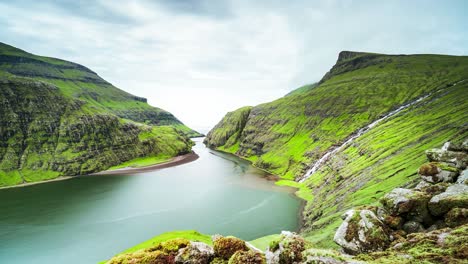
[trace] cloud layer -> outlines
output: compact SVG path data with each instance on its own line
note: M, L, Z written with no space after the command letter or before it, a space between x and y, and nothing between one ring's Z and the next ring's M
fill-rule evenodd
M191 127L202 129L211 127L227 112L245 105L253 105L275 99L301 85L317 81L332 66L340 50L353 50L388 53L438 53L464 55L468 53L468 33L464 26L468 25L468 20L463 12L468 9L465 1L344 1L213 1L171 0L149 1L34 1L0 1L0 40L7 43L37 54L61 58L79 63L89 67L116 86L139 96L148 97L150 104L169 110Z

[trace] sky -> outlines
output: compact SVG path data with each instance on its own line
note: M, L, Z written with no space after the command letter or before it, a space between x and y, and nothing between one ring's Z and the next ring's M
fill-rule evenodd
M460 55L468 55L468 1L442 1L420 0L406 1L340 0L271 0L267 1L239 0L183 0L123 1L119 0L73 1L0 0L0 41L39 55L61 58L86 66L117 87L136 95L147 98L150 104L169 111L190 127L205 132L212 127L228 112L247 105L255 105L277 99L295 88L318 81L335 64L339 51L346 50L398 54L430 53Z

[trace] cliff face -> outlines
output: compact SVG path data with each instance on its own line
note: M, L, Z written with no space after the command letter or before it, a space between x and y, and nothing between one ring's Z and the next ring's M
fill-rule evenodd
M193 144L187 136L198 134L185 126L168 112L147 105L144 98L136 97L114 87L83 66L60 60L36 56L2 44L0 48L0 186L11 185L54 178L62 175L71 176L96 172L135 158L147 156L159 156L170 157L190 152Z
M228 148L207 137L207 145L236 154L252 161L254 165L291 180L300 180L313 165L330 151L351 140L326 159L316 172L302 182L301 186L308 189L309 199L304 214L304 233L313 240L333 246L329 241L340 222L342 212L355 206L375 203L385 193L394 188L412 184L418 167L424 160L420 154L427 148L440 145L446 140L456 141L468 137L467 122L468 57L433 55L387 55L366 53L342 52L336 64L315 87L299 90L275 101L253 107L242 130L235 131L239 135L237 142L229 142L234 147ZM396 114L368 127L368 131L353 140L365 127L396 110ZM220 130L227 130L224 119L209 134L215 134ZM403 106L408 106L401 110L397 110Z

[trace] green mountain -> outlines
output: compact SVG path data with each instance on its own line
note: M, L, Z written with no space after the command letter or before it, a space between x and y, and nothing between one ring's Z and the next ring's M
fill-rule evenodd
M165 159L191 151L192 143L188 137L202 135L183 124L170 113L147 104L146 99L132 95L115 87L84 66L62 60L34 55L0 42L0 186L11 185L54 178L63 175L71 176L100 171L136 158L149 156L161 159Z
M396 187L414 185L419 165L425 162L424 150L440 146L446 141L459 141L468 136L468 56L427 55L389 55L343 51L330 71L316 84L303 87L275 101L252 107L245 107L229 113L208 133L204 143L212 148L235 154L251 161L256 166L293 182L283 181L279 183L299 187L301 196L308 200L303 213L304 225L302 232L308 239L324 246L334 246L332 236L341 222L340 216L348 209L361 205L375 204L381 196Z

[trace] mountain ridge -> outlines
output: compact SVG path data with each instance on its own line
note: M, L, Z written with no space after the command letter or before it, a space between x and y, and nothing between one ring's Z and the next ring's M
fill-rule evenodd
M340 54L336 64L324 76L316 87L253 107L245 122L245 128L241 131L221 126L211 130L206 137L207 146L232 153L249 160L256 166L289 180L299 180L313 164L330 150L340 145L359 130L400 107L422 97L417 104L412 105L393 116L377 124L369 131L327 159L314 175L302 183L289 184L301 188L301 194L307 193L308 201L304 211L304 224L303 233L318 243L335 246L326 241L331 241L332 230L337 227L340 214L347 208L375 203L382 193L399 186L412 183L420 158L415 158L413 163L404 166L402 162L426 147L440 145L443 140L460 140L467 136L467 118L463 111L467 108L467 82L459 82L468 79L468 57L443 55L391 55L368 53L345 52ZM220 137L229 139L217 142ZM287 180L280 183L287 184Z
M100 171L127 161L143 157L152 157L156 160L164 161L172 157L190 152L193 142L187 137L202 135L183 124L169 112L147 104L145 99L116 88L87 67L71 62L34 55L8 45L0 43L0 187L51 179L61 176L81 175Z

